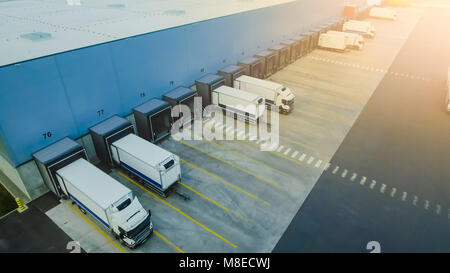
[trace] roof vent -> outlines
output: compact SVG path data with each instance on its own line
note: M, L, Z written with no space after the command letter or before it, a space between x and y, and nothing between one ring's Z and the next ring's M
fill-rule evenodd
M168 10L164 11L164 15L178 16L185 15L186 11L184 10L179 10L171 9L173 10Z
M51 38L53 36L49 33L41 32L33 32L31 33L23 34L20 36L21 38L30 40L34 42L36 41L47 40Z

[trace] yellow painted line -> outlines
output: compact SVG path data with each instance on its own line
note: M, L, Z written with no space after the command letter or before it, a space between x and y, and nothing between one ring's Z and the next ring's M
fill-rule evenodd
M160 201L167 205L187 218L206 230L225 242L235 248L237 248L237 246L233 244L229 241L220 235L210 229L182 211L176 207L164 200L154 193L150 191L127 176L121 172L117 172L123 177L129 181L142 189Z
M168 244L175 248L175 249L181 253L184 253L184 251L177 246L162 235L154 229L153 231L155 234L156 235L162 239Z
M219 207L226 211L230 210L228 208L220 204L197 191L192 188L181 182L179 182L180 185L190 190L200 196L214 204Z
M126 253L126 251L125 251L118 245L108 236L102 231L85 216L70 204L70 202L69 202L66 204L70 207L87 222L95 229L104 237L110 242L120 251L123 253Z
M220 177L217 176L197 166L182 159L180 159L181 161L199 171L204 173L225 184L243 193L248 196L261 202L267 205L270 205L270 203L264 200L263 200L257 196L252 194L229 182Z
M279 189L282 187L277 183L273 181L269 180L254 173L234 164L216 156L193 145L187 143L181 140L178 141L180 142L187 146L205 154L224 163L242 171L250 175Z

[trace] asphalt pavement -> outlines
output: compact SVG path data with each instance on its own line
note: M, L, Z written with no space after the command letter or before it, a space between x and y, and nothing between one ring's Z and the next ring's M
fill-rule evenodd
M450 61L450 8L428 8L384 77L331 161L331 167L325 171L273 251L278 252L369 252L366 245L372 241L379 242L382 252L450 252L450 171L450 116L445 110L446 79ZM343 169L348 171L349 175L343 175Z

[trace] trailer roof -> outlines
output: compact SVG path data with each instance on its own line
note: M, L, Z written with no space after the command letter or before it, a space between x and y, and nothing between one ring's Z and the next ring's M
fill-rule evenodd
M72 163L58 170L56 173L72 184L77 189L85 194L90 200L94 202L102 208L105 209L117 201L122 197L131 192L132 191L90 163L84 159L78 159ZM75 196L75 198L80 198L79 196Z
M143 161L151 166L156 166L167 159L173 155L173 154L146 140L134 134L130 134L114 142L113 145L125 151L131 155Z
M255 94L241 90L236 89L228 86L220 86L220 87L214 90L214 91L230 96L244 100L251 102L255 101L262 97Z
M242 81L243 81L254 84L255 85L261 86L275 90L275 89L279 89L283 87L283 85L279 84L278 83L266 80L264 80L252 77L245 75L243 75L239 77L235 80Z
M0 2L0 66L7 65L54 54L134 36L229 15L295 1L293 0L265 0L251 1L197 0L193 1L179 0L98 0L94 1L74 0L9 0Z

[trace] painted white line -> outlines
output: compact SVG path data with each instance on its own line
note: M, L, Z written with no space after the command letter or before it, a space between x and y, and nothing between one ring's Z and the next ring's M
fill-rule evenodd
M403 192L401 200L404 201L406 201L407 196L407 192Z
M415 195L414 194L413 202L412 202L414 206L416 206L419 200L419 197Z
M319 168L322 163L322 160L318 160L315 165L316 168Z
M324 167L325 172L327 169L328 171L328 168L332 165L330 163L326 163Z
M245 134L245 132L243 131L238 131L237 137L238 136L240 137Z
M258 139L256 135L249 135L249 139L250 141L254 141Z
M448 217L450 220L450 209L448 209Z
M334 170L331 172L334 174L336 174L339 169L339 166L336 166Z
M356 179L357 175L356 173L353 173L350 179L352 181L354 181Z
M373 179L370 185L370 189L373 189L375 186L376 185L376 181L374 180Z
M438 204L436 206L436 214L440 215L441 211L441 206L442 205Z
M429 200L427 200L426 199L424 207L426 211L427 209L428 211L429 205Z
M307 162L307 164L311 164L314 159L315 158L311 156Z
M265 140L260 139L255 143L258 144L259 144Z
M303 153L300 157L299 160L302 161L304 160L307 155Z
M294 151L294 152L291 156L291 158L295 158L298 154L299 152L298 151Z
M341 175L342 178L345 178L347 174L348 170L346 169L345 168Z
M381 189L380 187L380 192L383 193L384 193L386 188L386 184L382 184Z
M366 181L367 178L364 176L363 176L360 182L361 185L364 185Z
M291 150L291 148L290 148L286 149L286 151L284 153L284 155L288 155Z
M277 152L279 152L284 149L284 147L282 144L277 150Z
M396 192L396 188L393 188L391 191L390 196L393 197L394 197L394 196Z

